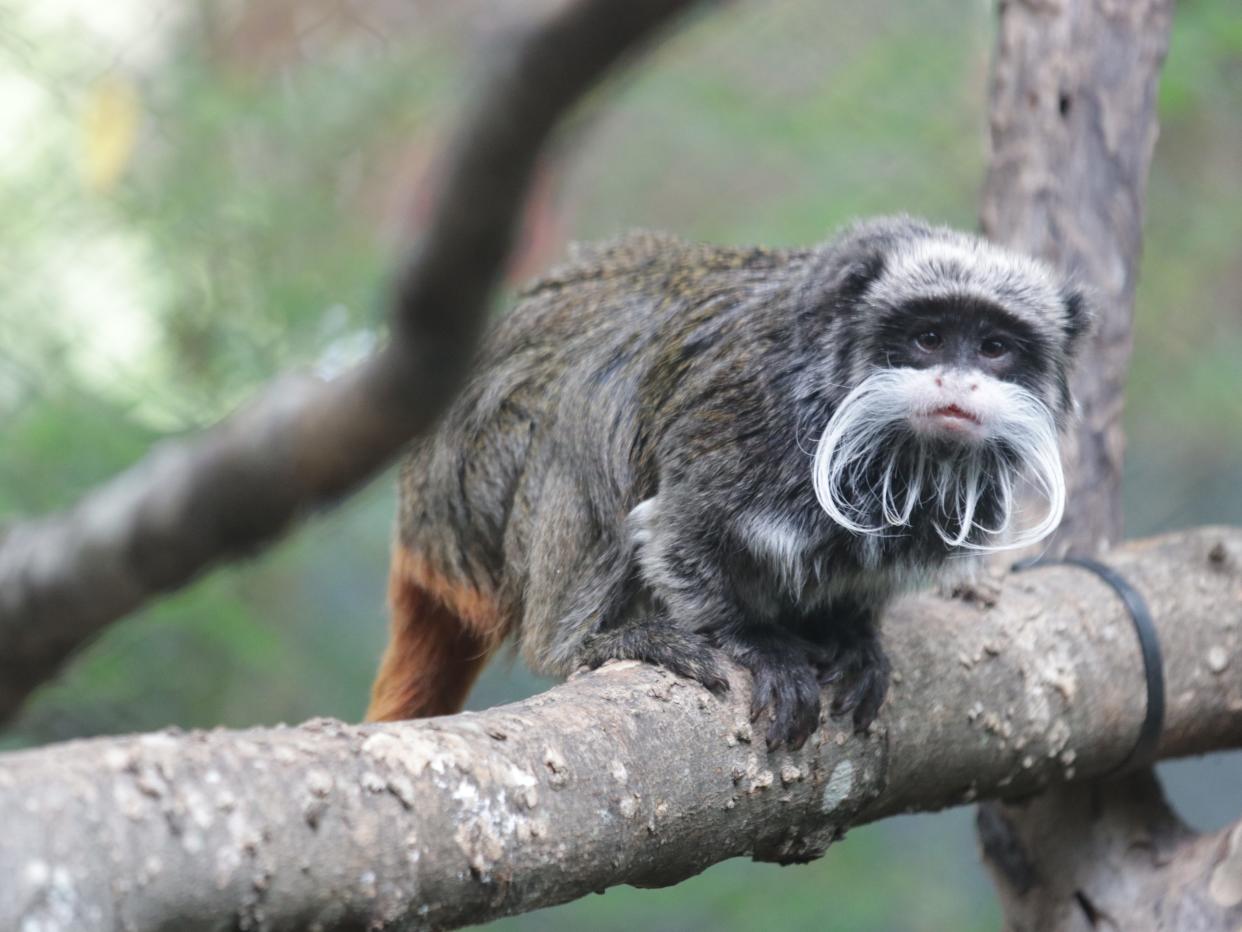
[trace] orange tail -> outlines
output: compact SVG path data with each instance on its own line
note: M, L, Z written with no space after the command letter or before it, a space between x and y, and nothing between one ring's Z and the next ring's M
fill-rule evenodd
M383 655L366 715L366 721L391 721L459 712L473 683L499 640L494 611L479 611L491 607L476 593L451 588L427 572L427 564L399 545L394 551L389 582L390 640Z

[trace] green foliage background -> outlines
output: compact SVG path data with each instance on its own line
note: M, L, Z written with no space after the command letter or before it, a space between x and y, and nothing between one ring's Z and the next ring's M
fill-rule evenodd
M469 57L500 14L521 3L247 0L178 5L0 0L0 520L15 520L63 507L140 456L155 441L211 424L278 372L301 365L337 372L382 336L384 277L397 243L419 218L414 181L464 89ZM749 0L702 19L592 101L570 128L539 190L519 271L528 275L554 260L567 238L593 238L641 225L721 242L814 243L855 215L904 210L972 227L986 154L985 106L993 12L987 4ZM110 630L35 698L0 747L167 726L236 726L360 714L384 630L382 598L394 492L388 476L251 564L224 570ZM1160 98L1162 132L1153 169L1128 410L1127 517L1132 535L1209 522L1242 522L1242 22L1235 0L1183 0ZM997 926L997 911L974 855L968 812L960 812L860 829L815 865L784 869L732 861L670 891L623 891L496 924L498 928L983 929ZM520 697L544 685L503 662L475 690L473 708ZM1215 770L1172 773L1210 799Z

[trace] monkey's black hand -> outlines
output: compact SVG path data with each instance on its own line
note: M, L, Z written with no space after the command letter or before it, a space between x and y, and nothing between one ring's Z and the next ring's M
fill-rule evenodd
M593 669L612 659L630 659L662 666L676 674L696 681L718 695L728 691L728 682L721 670L713 647L702 635L677 627L666 617L658 613L639 620L631 620L612 628L595 632L586 639L579 653L579 663Z
M891 667L873 630L868 630L843 639L830 642L824 649L825 654L817 663L820 684L835 686L831 715L837 717L852 713L854 729L858 732L865 731L877 715L887 692Z
M750 671L753 682L750 720L757 721L767 712L769 717L766 739L769 751L783 744L796 751L818 727L821 704L816 662L822 655L819 648L782 629L748 627L738 631L713 633L713 639L720 649Z

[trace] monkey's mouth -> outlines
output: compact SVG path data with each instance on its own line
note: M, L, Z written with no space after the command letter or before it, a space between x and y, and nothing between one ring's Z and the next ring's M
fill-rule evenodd
M917 430L932 436L955 436L964 439L981 439L986 432L981 418L976 414L956 404L948 404L933 409L913 418Z
M978 416L954 404L950 404L933 410L930 414L932 418L943 421L947 424L956 421L966 422L978 426L982 423Z

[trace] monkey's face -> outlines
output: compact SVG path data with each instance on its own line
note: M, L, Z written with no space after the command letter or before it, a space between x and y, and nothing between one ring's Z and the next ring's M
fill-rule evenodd
M885 316L872 341L870 369L911 369L892 401L897 408L904 406L910 429L921 437L952 443L984 443L1003 435L1011 420L1016 386L1037 396L1041 386L1050 382L1039 340L1031 328L999 308L976 299L939 299L918 301Z
M1069 366L1090 316L1080 293L1045 264L972 236L899 216L861 224L826 251L822 266L812 266L825 293L809 307L829 306L819 344L828 363L819 391L833 403L813 460L813 481L818 502L833 521L854 533L891 536L926 526L952 547L986 551L1026 545L1052 532L1063 514L1065 489L1058 448L1058 428L1070 413ZM1010 535L1019 507L1019 485L1031 485L1047 501L1047 513L1025 529Z
M896 533L897 529L928 522L948 545L984 551L1025 545L1053 531L1063 512L1065 490L1057 442L1057 411L1060 377L1034 329L1002 308L971 297L920 299L871 319L872 331L858 345L863 356L855 369L864 375L837 407L818 445L814 466L815 491L823 508L839 524L860 534ZM1018 499L1015 486L1028 481L1048 502L1048 511L1035 525L1016 535L1007 535Z

